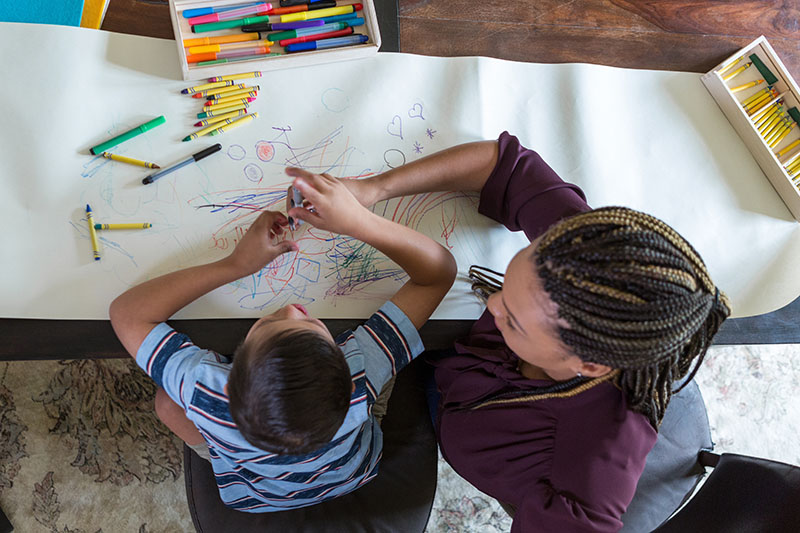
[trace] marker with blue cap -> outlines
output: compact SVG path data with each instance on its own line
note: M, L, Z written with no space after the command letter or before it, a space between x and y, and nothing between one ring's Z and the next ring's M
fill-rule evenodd
M360 34L350 35L351 36L333 38L301 43L289 44L284 48L288 52L298 52L332 48L354 45L362 44L368 41L368 36Z

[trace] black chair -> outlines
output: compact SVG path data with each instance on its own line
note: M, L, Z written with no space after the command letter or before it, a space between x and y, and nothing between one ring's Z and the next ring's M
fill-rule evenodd
M705 467L713 467L713 471L691 499L674 515L652 533L679 533L692 532L715 533L797 533L800 529L800 467L760 458L729 453L719 455L702 450L698 458L699 464Z
M399 532L408 533L423 532L428 521L435 495L437 472L437 445L425 397L422 360L416 360L399 372L382 424L384 439L383 455L376 478L352 493L313 506L288 511L254 514L235 511L225 506L220 499L210 463L199 457L188 447L184 446L184 472L188 503L195 529L201 533L249 533L253 532L302 533L356 533Z

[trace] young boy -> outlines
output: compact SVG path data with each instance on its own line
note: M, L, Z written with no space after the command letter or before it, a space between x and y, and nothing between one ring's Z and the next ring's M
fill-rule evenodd
M425 323L455 281L456 265L451 253L430 238L369 212L337 179L289 167L286 172L294 178L293 185L307 201L306 205L290 208L289 215L324 230L349 235L375 247L403 268L410 278L393 297L360 327L334 340L323 323L309 316L302 306L290 305L262 318L252 326L232 359L200 348L164 323L178 310L217 287L257 272L281 254L298 249L293 241L276 242L288 221L282 213L262 212L229 256L216 262L171 273L132 288L115 299L110 308L111 323L122 344L159 386L155 410L163 422L196 451L206 451L215 473L222 500L230 507L246 512L268 512L308 506L353 491L374 477L382 449L382 434L372 411L382 387L423 349L417 330Z

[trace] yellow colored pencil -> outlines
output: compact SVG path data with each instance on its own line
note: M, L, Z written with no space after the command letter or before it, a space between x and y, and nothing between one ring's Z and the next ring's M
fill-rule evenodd
M221 134L241 125L248 123L258 117L258 113L254 112L245 116L226 125L218 128L210 132L209 135L213 136Z
M106 152L102 152L102 156L107 159L130 164L143 167L157 169L161 168L159 165L152 163L140 160Z
M94 228L97 230L123 230L142 229L146 229L152 227L152 223L148 223L130 223L94 224Z

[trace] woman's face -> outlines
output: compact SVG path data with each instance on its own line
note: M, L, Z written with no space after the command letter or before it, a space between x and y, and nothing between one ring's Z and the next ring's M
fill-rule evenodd
M569 328L569 323L558 317L558 308L545 291L532 261L532 256L538 242L538 238L513 258L506 271L502 290L489 297L487 306L508 347L522 360L541 369L554 380L564 380L574 378L579 371L589 376L592 371L586 372L585 365L559 338L558 327Z

